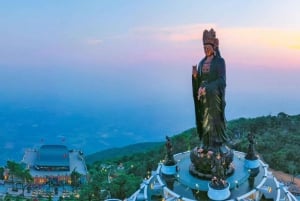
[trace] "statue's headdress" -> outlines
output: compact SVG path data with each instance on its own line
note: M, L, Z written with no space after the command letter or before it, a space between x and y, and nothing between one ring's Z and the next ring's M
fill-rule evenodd
M212 29L211 28L208 32L208 30L204 30L203 35L203 44L206 45L204 44L209 44L213 46L214 50L218 49L219 43L218 37L217 39L216 36L216 32Z

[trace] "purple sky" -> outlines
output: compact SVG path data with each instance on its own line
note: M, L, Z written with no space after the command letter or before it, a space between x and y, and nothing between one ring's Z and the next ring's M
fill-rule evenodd
M299 115L300 109L298 88L300 81L297 76L300 70L300 15L298 11L300 5L298 0L278 1L267 0L258 2L234 0L222 1L213 4L209 1L192 0L184 3L178 0L154 1L95 1L30 1L9 1L1 3L0 14L1 35L0 40L0 90L2 103L22 102L29 105L44 104L51 99L50 108L63 105L83 108L108 109L139 106L144 107L158 105L162 108L167 105L174 109L192 111L191 88L190 78L192 65L196 64L203 57L202 38L203 29L214 28L220 41L220 48L227 65L227 118L252 117L271 114L275 115L279 112Z

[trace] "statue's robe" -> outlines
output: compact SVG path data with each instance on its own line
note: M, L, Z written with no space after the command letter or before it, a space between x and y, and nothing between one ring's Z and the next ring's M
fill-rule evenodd
M199 62L198 67L198 73L196 78L192 76L193 97L194 101L195 109L196 124L197 130L199 137L202 142L204 147L208 149L214 147L218 147L228 140L225 130L226 130L225 109L225 98L226 76L226 69L225 62L223 58L217 55L212 59L210 64L209 69L203 69L204 63L206 61L206 57ZM199 87L205 87L207 93L198 100L198 93Z

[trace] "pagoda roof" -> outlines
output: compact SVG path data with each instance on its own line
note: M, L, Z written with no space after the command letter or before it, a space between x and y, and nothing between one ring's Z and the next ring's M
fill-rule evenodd
M42 145L38 151L37 157L35 163L36 167L37 166L55 167L64 166L62 167L70 166L69 152L68 148L64 145Z

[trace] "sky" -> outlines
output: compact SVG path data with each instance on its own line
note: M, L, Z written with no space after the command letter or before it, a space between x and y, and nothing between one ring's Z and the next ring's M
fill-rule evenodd
M157 1L126 0L54 1L13 0L11 1L1 1L0 14L0 104L26 108L31 107L59 111L65 110L69 111L86 110L89 114L104 113L103 119L115 115L130 119L138 118L147 121L147 117L168 119L168 124L176 126L179 121L185 121L184 127L194 126L193 107L191 92L191 76L192 66L198 63L204 55L202 44L202 34L204 29L214 28L220 41L220 51L226 63L227 84L226 93L226 115L229 120L244 117L254 117L266 115L276 115L281 111L292 115L300 113L299 75L300 71L300 2L296 0L267 0L255 1L231 0L223 1L191 0L187 1L173 0ZM134 116L137 110L140 115Z

